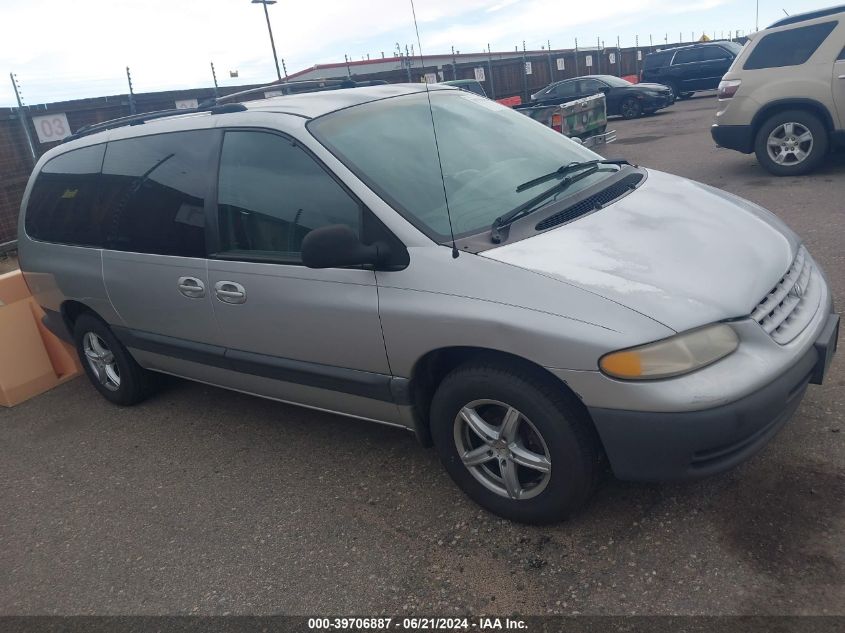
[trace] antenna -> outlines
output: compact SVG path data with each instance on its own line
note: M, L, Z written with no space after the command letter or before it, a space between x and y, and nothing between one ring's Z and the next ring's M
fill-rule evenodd
M425 84L433 132L436 151L441 178L442 186L446 208L452 245L452 257L456 258L460 255L456 246L450 210L443 171L433 112L429 88L427 79ZM425 65L423 57L422 49L415 11L414 0L410 0L411 7L421 60L421 65L425 73Z

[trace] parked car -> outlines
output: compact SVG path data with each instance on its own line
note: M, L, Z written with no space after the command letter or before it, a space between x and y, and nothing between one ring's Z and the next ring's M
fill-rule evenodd
M718 109L710 132L717 145L745 153L755 152L760 165L774 175L787 176L807 173L821 164L830 148L845 145L845 6L787 17L754 35L720 83Z
M529 522L557 521L587 503L607 462L619 478L646 481L703 476L733 467L764 446L797 408L808 383L821 383L835 348L838 324L826 278L798 237L770 212L724 191L621 161L604 161L590 150L502 105L453 88L392 85L296 95L125 119L89 129L40 157L22 201L19 235L20 266L50 330L74 344L92 385L111 403L131 406L152 393L159 372L299 405L405 428L435 447L450 476L475 502L504 517Z
M641 73L641 81L662 84L669 87L678 98L689 98L697 91L716 90L722 77L727 71L742 48L738 43L727 41L701 43L657 51L646 55Z
M559 104L601 93L605 95L608 115L620 115L627 119L637 118L645 114L650 114L674 104L674 98L671 92L665 85L644 83L633 84L624 79L610 75L592 75L555 82L537 93L531 95L531 103L536 105Z
M452 86L458 88L477 94L483 97L487 97L487 95L482 84L478 81L474 79L462 79L460 80L449 80L440 83L443 85Z

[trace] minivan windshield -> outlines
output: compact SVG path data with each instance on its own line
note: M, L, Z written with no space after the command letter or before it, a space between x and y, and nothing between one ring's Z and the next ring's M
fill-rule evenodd
M496 219L532 199L553 183L517 191L519 185L571 163L593 160L601 157L548 127L495 102L464 91L439 89L430 91L432 111L425 91L349 107L315 119L307 125L311 133L374 191L422 231L437 241L444 241L451 235L445 202L447 198L455 236L466 236L488 230ZM605 167L573 184L557 196L569 196L608 176L616 167ZM439 160L432 129L432 114L436 126Z

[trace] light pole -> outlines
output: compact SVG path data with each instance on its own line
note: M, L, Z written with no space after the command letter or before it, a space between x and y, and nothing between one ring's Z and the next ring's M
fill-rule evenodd
M278 60L271 26L269 18L268 5L276 4L277 0L251 0L251 3L256 4L262 4L263 6L268 29L277 75L279 82L282 79Z

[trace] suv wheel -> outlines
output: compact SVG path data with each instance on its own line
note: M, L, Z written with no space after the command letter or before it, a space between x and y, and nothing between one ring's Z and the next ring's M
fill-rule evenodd
M591 496L600 475L600 447L590 422L568 399L562 388L543 376L495 362L473 362L455 369L442 381L433 398L431 409L431 427L434 444L447 471L460 488L478 504L505 518L528 523L545 523L563 519L584 505Z
M805 111L796 110L782 112L772 116L762 124L757 133L755 143L755 152L761 166L774 175L783 176L801 175L815 169L824 158L828 148L827 131L823 123L814 115Z
M74 337L78 354L82 365L93 386L110 402L121 405L134 405L149 396L155 388L157 375L141 368L104 322L90 314L83 314L78 317L74 326Z
M620 112L624 119L632 119L640 117L642 114L642 108L640 102L634 98L627 98L622 103L620 107Z

